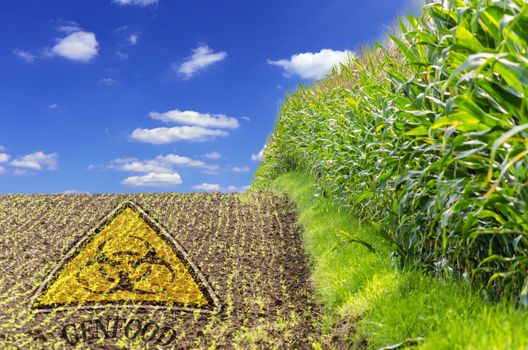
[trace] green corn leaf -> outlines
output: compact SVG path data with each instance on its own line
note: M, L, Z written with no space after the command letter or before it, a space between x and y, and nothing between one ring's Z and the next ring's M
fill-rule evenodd
M528 129L528 124L522 124L524 125L519 125L514 127L505 133L494 142L492 146L490 160L492 161L495 159L496 153L499 147L500 147L515 135L527 129Z
M468 30L462 26L458 26L456 30L455 35L457 40L457 44L473 52L480 52L485 51L485 49L478 40L473 33Z
M495 66L495 71L503 77L507 83L518 91L522 93L527 89L528 83L528 68L523 66L522 64L510 61L504 58L499 58Z
M421 125L405 133L405 135L413 136L426 135L428 134L428 127Z

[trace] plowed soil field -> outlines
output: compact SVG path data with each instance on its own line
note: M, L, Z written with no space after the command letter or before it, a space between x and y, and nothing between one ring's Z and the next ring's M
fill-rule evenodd
M130 349L167 348L181 349L250 348L307 349L319 341L318 326L321 308L314 300L294 206L287 198L263 192L250 192L242 194L182 194L172 193L119 195L0 195L0 348L27 349L110 349L123 348Z

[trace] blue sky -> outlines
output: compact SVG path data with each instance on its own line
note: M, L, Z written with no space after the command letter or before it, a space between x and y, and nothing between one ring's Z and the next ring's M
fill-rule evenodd
M409 0L322 0L255 1L239 0L92 0L0 1L0 193L60 193L64 192L119 193L160 191L239 191L249 184L258 164L259 153L272 129L283 97L300 83L311 84L333 65L364 45L381 38L397 17L407 11Z

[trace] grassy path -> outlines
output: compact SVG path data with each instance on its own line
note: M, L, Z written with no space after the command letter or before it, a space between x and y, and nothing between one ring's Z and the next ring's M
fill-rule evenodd
M528 317L525 312L512 310L506 307L486 303L483 297L472 291L466 283L446 277L441 279L423 275L420 271L397 272L391 265L390 247L372 228L353 219L332 200L318 196L315 183L310 177L301 173L287 173L274 180L271 187L276 191L288 194L297 205L300 213L299 222L304 228L305 247L312 263L312 274L317 296L326 308L325 331L330 336L326 343L331 348L361 348L366 347L376 349L398 344L426 349L528 349ZM345 233L356 239L367 242L375 249L374 253L361 244L351 243L342 247ZM335 334L348 337L345 342L331 339Z

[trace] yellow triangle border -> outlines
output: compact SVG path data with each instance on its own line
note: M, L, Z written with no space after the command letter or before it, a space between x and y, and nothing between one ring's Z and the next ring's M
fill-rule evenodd
M109 307L128 308L158 309L162 310L167 309L178 311L199 312L203 313L216 314L221 310L221 304L219 299L199 269L189 257L187 253L174 237L170 235L166 229L156 221L140 206L136 203L131 201L124 201L102 219L79 240L70 248L68 252L48 275L44 281L31 298L29 305L32 310L38 312L46 312L76 310L97 309L105 309ZM194 308L186 306L181 306L176 303L170 306L163 305L163 303L155 304L151 302L132 302L114 303L110 302L102 303L95 303L87 305L48 307L45 308L35 307L38 296L46 290L55 280L59 276L62 269L88 242L119 214L127 208L134 210L149 226L172 246L174 252L185 265L209 303L209 307Z

